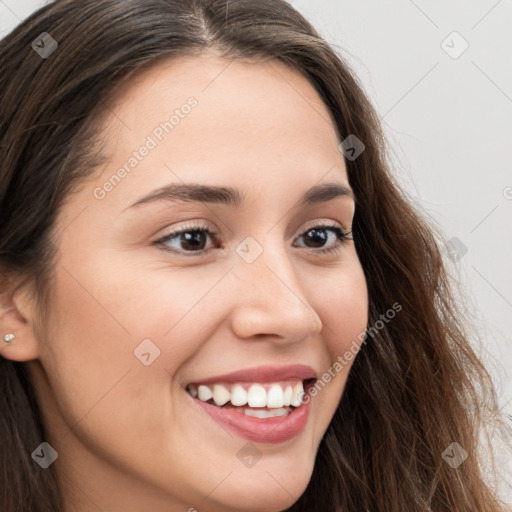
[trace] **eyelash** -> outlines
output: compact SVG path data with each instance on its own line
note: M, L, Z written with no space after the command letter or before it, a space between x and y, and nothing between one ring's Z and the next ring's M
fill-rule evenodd
M206 225L196 225L192 224L170 233L155 241L154 244L161 245L163 250L181 255L190 256L201 255L209 252L213 248L194 251L187 251L183 252L178 250L169 248L164 243L177 237L182 234L192 232L200 232L209 234L214 242L218 244L218 232L211 231ZM335 233L337 237L337 244L333 247L326 249L318 249L320 250L311 249L312 252L321 254L336 253L340 251L344 243L354 240L348 236L352 231L352 229L344 230L336 224L320 224L309 228L299 235L300 238L309 232L315 230L327 230Z

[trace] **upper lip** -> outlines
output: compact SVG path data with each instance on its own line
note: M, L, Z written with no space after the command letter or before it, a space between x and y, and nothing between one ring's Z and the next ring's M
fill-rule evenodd
M191 383L198 384L206 384L220 382L274 382L282 380L286 380L296 378L302 380L316 378L316 372L312 367L300 364L294 364L285 366L262 366L239 370L229 373L198 380L191 381Z

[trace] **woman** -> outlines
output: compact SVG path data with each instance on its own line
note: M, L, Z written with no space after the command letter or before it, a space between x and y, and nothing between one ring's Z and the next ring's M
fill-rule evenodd
M491 379L470 346L453 300L433 229L416 213L389 172L377 116L349 69L302 16L284 1L160 0L100 0L93 2L58 1L39 10L4 39L0 50L1 98L0 142L3 158L0 177L1 353L1 511L15 511L356 511L504 511L483 475L476 433L489 421L502 425Z

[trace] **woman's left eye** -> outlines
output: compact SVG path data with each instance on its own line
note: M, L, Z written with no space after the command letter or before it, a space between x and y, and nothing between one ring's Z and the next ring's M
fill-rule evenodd
M189 256L201 254L210 251L211 247L206 249L204 243L207 235L211 237L214 242L218 244L218 233L210 230L207 226L201 225L191 225L170 233L153 243L161 246L164 250ZM353 238L348 236L352 230L345 230L337 224L321 224L308 229L301 234L298 239L305 237L309 242L313 244L313 252L318 253L329 253L341 250L342 245ZM326 248L322 248L315 250L318 245L322 245L330 240L334 240L334 244ZM181 247L172 246L169 242L177 242Z

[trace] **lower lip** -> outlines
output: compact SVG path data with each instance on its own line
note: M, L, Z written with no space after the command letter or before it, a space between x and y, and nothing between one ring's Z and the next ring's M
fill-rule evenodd
M299 434L305 427L309 416L310 402L302 404L293 410L285 416L281 416L268 418L258 418L246 415L242 412L237 412L231 409L226 409L209 404L191 396L188 392L188 396L217 422L228 429L241 437L254 442L272 444L284 442L291 439Z

